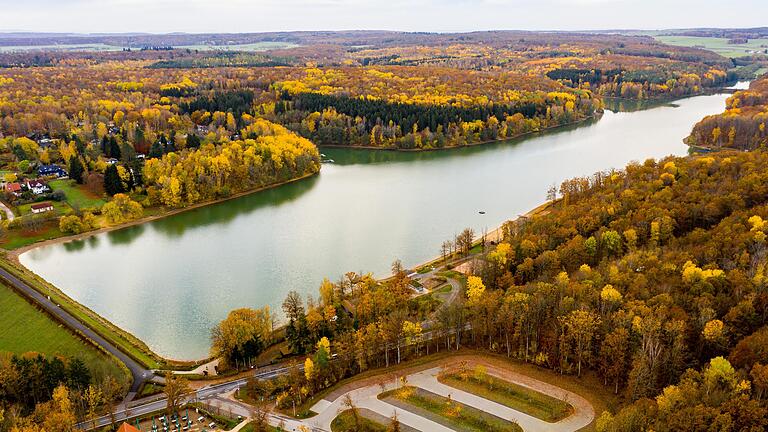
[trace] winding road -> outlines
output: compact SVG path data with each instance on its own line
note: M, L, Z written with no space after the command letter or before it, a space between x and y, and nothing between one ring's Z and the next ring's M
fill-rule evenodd
M16 218L13 212L5 203L1 202L0 203L0 211L4 212L8 221L12 221Z

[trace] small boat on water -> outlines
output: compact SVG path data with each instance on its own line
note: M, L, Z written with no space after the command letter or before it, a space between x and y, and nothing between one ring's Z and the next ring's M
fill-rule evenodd
M484 211L479 211L479 214L486 214L486 212Z

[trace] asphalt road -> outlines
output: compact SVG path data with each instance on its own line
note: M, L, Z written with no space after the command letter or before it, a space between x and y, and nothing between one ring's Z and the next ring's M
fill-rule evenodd
M144 381L151 379L154 375L152 371L146 369L136 361L84 324L36 290L4 269L0 268L0 277L10 284L49 313L57 318L64 324L71 329L81 333L113 355L119 360L124 363L129 370L132 376L132 382L129 392L136 392Z
M245 386L249 378L242 378L240 379L204 387L190 394L186 399L186 402L203 401ZM132 417L143 416L147 414L163 410L166 408L167 399L161 399L135 406L126 408L115 413L115 420L118 422ZM261 379L270 379L288 372L293 367L284 367L266 371L254 373L254 377ZM103 416L95 420L98 428L109 424L110 420L109 416ZM91 420L77 426L84 428L92 428L93 424ZM302 365L296 367L302 368Z

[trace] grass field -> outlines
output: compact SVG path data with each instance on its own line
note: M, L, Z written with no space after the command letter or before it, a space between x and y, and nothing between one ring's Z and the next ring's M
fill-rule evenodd
M70 205L81 209L100 207L107 202L103 198L93 195L76 184L73 180L66 179L52 180L49 184L53 190L60 190L65 193L67 200Z
M479 432L494 432L498 431L515 432L522 432L522 428L516 424L505 420L483 411L418 388L407 386L401 388L385 392L379 395L379 399L387 401L431 420L458 431Z
M55 210L60 215L65 215L71 212L71 208L67 204L63 202L51 201L44 201L53 205ZM20 216L23 216L32 214L31 206L39 203L27 203L29 204L24 204L17 207Z
M256 430L256 426L254 422L252 422L247 424L241 429L239 430L242 432L253 432ZM281 432L282 430L278 428L271 426L267 429L271 432Z
M563 401L519 385L486 374L480 378L471 373L463 376L459 373L454 373L439 377L440 381L450 386L493 401L519 411L549 422L556 422L568 416L574 410L571 406Z
M50 45L27 45L5 46L0 46L0 53L15 52L38 51L46 50L47 51L120 51L124 47L108 45L99 43L94 43L92 44L72 44Z
M145 382L137 393L136 398L141 398L158 394L164 392L164 386L160 384L156 384L151 382Z
M39 231L31 232L25 232L22 230L8 230L4 239L3 238L2 249L11 250L26 246L34 243L60 237L64 235L59 229L57 223L49 223Z
M175 46L176 49L186 49L204 51L237 51L258 52L276 49L284 49L297 47L297 44L286 42L274 42L264 41L266 42L261 42L249 44L216 45L209 45L205 44L195 45Z
M676 46L699 47L715 52L723 56L732 58L752 55L754 51L765 53L768 48L768 39L751 39L745 44L727 44L728 39L724 38L697 37L691 36L656 36L655 39L663 43Z
M338 415L331 423L331 432L349 432L353 431L364 432L387 432L387 426L364 417L362 413L357 414L360 418L360 428L356 427L353 414L351 410L345 410Z
M0 284L0 338L0 352L9 352L15 354L23 354L27 352L36 352L50 356L55 355L60 355L68 357L77 357L83 360L95 376L99 378L108 374L113 376L121 382L127 384L129 379L126 371L110 358L85 342L28 302L13 290L3 284Z

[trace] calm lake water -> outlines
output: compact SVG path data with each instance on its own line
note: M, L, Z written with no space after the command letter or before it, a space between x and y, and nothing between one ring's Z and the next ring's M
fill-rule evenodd
M326 156L336 162L324 165L319 176L216 205L201 208L153 222L65 243L38 248L21 255L21 262L83 304L145 341L157 353L175 359L198 359L208 355L210 328L233 308L270 306L277 311L289 289L315 296L323 276L336 280L348 270L385 275L395 257L410 267L438 255L440 244L468 226L479 232L492 229L544 202L547 188L569 177L588 175L599 170L624 167L628 161L686 154L687 148L681 141L701 117L723 111L726 94L694 97L651 108L629 112L606 112L598 122L520 140L439 152L413 153L379 152L361 150L323 149Z

